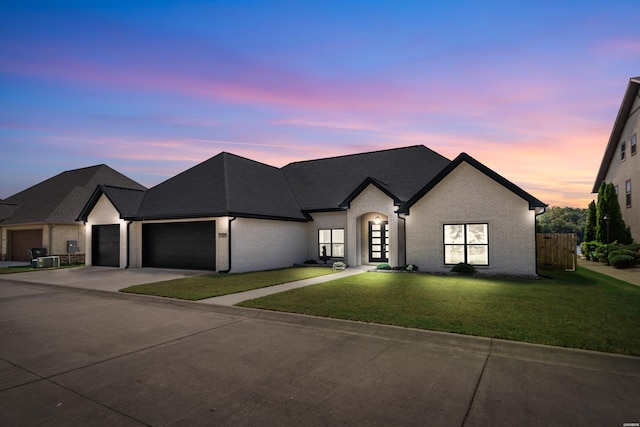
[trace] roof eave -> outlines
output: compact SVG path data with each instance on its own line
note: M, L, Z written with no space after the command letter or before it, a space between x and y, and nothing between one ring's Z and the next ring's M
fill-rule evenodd
M597 175L592 189L592 193L597 193L601 184L604 180L607 174L610 164L613 159L621 136L633 105L634 99L640 85L640 76L629 79L627 87L623 99L615 120Z

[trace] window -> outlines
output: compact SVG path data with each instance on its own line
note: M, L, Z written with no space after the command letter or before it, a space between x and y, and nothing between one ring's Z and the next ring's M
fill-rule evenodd
M631 207L631 180L627 180L625 183L626 204L626 207L629 208Z
M462 262L474 265L489 265L488 238L488 224L446 224L444 227L444 258L445 264L450 265L457 264Z
M319 256L326 256L334 258L344 258L344 254L345 242L344 229L340 228L336 229L319 229Z
M626 141L624 141L621 143L620 150L620 160L623 161L625 160L626 156Z
M636 134L633 134L630 141L630 146L631 154L632 156L636 154L637 152L637 139Z

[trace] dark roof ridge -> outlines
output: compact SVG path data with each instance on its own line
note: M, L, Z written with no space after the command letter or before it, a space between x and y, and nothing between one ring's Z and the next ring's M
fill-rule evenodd
M374 154L400 150L404 150L412 148L417 148L421 147L431 151L434 151L427 147L422 144L416 144L416 145L397 147L385 149L356 153L347 154L335 156L326 157L315 159L311 159L292 162L286 165L281 169L283 169L290 165L328 160L340 159L345 158L359 156Z
M133 191L137 191L144 192L148 190L144 189L139 189L124 187L120 186L116 186L107 184L101 184L97 185L100 187L104 187L116 189Z

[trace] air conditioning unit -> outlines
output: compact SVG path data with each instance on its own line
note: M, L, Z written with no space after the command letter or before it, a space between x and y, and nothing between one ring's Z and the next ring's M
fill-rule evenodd
M57 256L50 256L46 257L38 257L37 260L37 267L40 268L46 268L59 267L60 265L59 257Z

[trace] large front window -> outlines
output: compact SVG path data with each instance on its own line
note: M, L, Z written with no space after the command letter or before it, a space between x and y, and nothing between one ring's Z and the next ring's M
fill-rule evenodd
M345 238L344 229L340 228L334 229L319 229L319 256L325 256L333 258L344 258Z
M444 260L446 265L454 265L460 263L465 263L475 265L489 265L488 234L488 224L444 224Z

